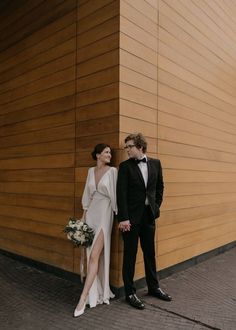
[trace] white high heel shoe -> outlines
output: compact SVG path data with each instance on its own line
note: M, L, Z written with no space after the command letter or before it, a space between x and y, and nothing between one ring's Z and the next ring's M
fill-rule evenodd
M86 304L85 302L82 308L83 309L78 310L77 307L74 311L74 317L77 317L82 315L82 313L83 315L85 310Z

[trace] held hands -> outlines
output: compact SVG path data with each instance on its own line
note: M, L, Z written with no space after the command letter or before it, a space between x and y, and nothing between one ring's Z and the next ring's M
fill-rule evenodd
M122 221L120 222L118 228L121 229L119 230L123 232L130 231L131 227L130 221L128 220L124 220L126 221Z

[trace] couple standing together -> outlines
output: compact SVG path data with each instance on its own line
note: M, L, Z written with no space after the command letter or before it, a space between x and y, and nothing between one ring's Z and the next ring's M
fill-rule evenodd
M109 145L103 144L97 144L92 153L93 159L97 161L97 165L89 169L82 200L82 204L84 211L83 218L96 232L92 246L86 249L87 253L87 276L81 296L74 312L75 317L82 315L87 303L92 307L104 303L109 305L109 300L114 297L109 285L110 245L114 211L116 213L119 224L119 228L122 233L124 245L123 260L123 278L126 297L126 301L133 307L140 309L145 309L144 303L137 297L133 279L135 271L136 256L139 238L143 253L148 294L169 302L172 298L160 288L157 276L155 256L155 220L161 214L159 209L162 202L164 187L160 160L146 157L147 143L142 133L128 135L124 141L129 159L121 163L118 170L114 167L109 167L111 156L111 149Z

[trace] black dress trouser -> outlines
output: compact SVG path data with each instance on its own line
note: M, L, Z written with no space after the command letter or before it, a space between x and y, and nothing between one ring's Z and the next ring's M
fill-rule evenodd
M155 219L154 221L151 211L150 206L146 206L140 224L131 224L131 230L128 232L123 232L122 234L124 243L123 266L123 278L126 296L130 295L136 292L133 281L135 270L136 256L137 254L138 244L139 237L143 254L145 267L146 283L147 281L148 290L152 290L158 288L159 284L157 277L155 255Z

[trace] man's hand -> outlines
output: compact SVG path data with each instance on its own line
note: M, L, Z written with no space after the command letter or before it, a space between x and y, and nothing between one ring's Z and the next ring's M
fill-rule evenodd
M130 231L131 225L129 220L124 220L126 221L121 221L119 224L118 228L123 232L128 231Z

